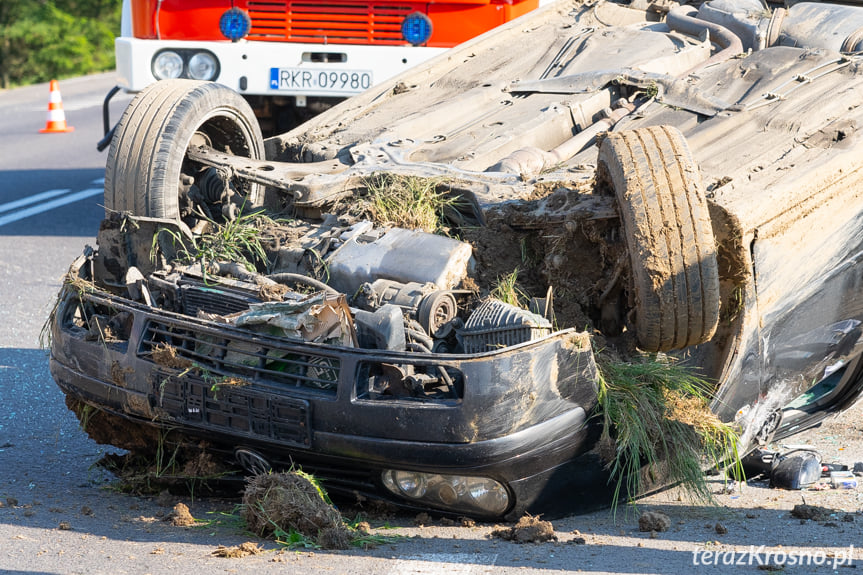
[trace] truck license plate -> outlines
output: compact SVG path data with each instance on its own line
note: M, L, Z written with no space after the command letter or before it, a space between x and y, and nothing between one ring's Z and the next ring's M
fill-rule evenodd
M358 93L370 87L373 82L372 72L368 70L337 70L314 68L271 68L270 79L270 88L274 90L288 90L311 91L342 93Z

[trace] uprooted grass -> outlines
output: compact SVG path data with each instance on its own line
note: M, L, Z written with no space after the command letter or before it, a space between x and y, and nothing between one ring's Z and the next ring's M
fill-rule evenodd
M528 296L518 283L519 268L516 268L510 273L499 277L490 291L490 296L503 302L516 307L527 308Z
M177 258L184 263L203 261L208 262L237 262L243 265L250 271L256 270L258 266L267 267L267 255L262 240L262 228L276 224L272 219L259 213L241 214L233 220L222 223L210 222L210 230L199 237L184 241L176 232L162 228L153 237L151 248L151 256L155 256L159 243L160 234L165 233L171 236L177 249Z
M628 363L607 361L600 364L599 406L603 420L602 445L606 446L611 477L615 483L613 509L623 494L630 501L650 487L679 484L693 500L708 503L715 503L703 472L707 468L723 468L729 466L739 470L741 465L737 450L738 434L733 426L722 422L709 409L711 385L671 359L646 356L640 361Z
M365 184L368 191L369 210L373 219L380 224L390 225L433 233L443 232L447 226L446 210L457 211L459 197L442 190L444 184L440 178L425 178L413 176L404 176L386 173L378 173L366 179Z
M398 537L373 535L346 524L342 516L333 505L320 483L312 476L299 470L286 472L262 474L250 478L243 496L241 515L249 530L257 535L270 537L281 546L292 548L309 548L346 549L351 546L372 547L378 544L394 542Z

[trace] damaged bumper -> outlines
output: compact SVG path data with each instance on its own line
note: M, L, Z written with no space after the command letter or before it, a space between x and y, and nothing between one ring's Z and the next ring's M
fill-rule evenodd
M597 456L590 452L600 430L592 416L596 402L597 374L588 335L574 330L559 331L532 341L478 354L414 353L366 349L297 341L162 310L96 289L81 289L75 278L87 279L94 258L80 257L70 272L71 281L64 286L52 325L51 373L68 397L79 400L135 425L178 430L192 441L206 441L210 450L253 471L300 466L318 476L332 492L385 498L403 506L440 509L480 517L514 517L524 512L572 512L602 503L595 490L604 488L607 477ZM192 300L200 289L215 306L231 291L217 286L186 286L184 296ZM554 495L565 493L572 508L561 509Z

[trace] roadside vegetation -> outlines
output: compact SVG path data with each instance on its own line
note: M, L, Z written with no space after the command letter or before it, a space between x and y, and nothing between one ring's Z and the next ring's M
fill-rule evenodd
M7 88L109 70L115 66L113 47L115 38L120 32L121 0L0 0L0 88Z

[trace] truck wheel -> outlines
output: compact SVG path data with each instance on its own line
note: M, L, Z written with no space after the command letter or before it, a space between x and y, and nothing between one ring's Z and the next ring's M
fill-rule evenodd
M597 180L600 186L611 186L615 193L622 222L623 233L630 256L636 333L640 347L650 352L678 349L708 341L713 335L718 323L720 302L718 269L714 236L698 170L684 137L677 128L670 126L655 126L616 133L609 133L600 146L597 168Z
M108 154L105 181L105 206L108 210L127 211L139 216L182 219L192 228L202 214L217 218L227 201L257 205L262 194L260 186L227 181L214 170L189 161L184 153L193 145L208 145L220 151L256 159L264 159L263 139L256 119L250 107L239 94L220 84L177 79L158 81L137 95L126 109L115 130Z

